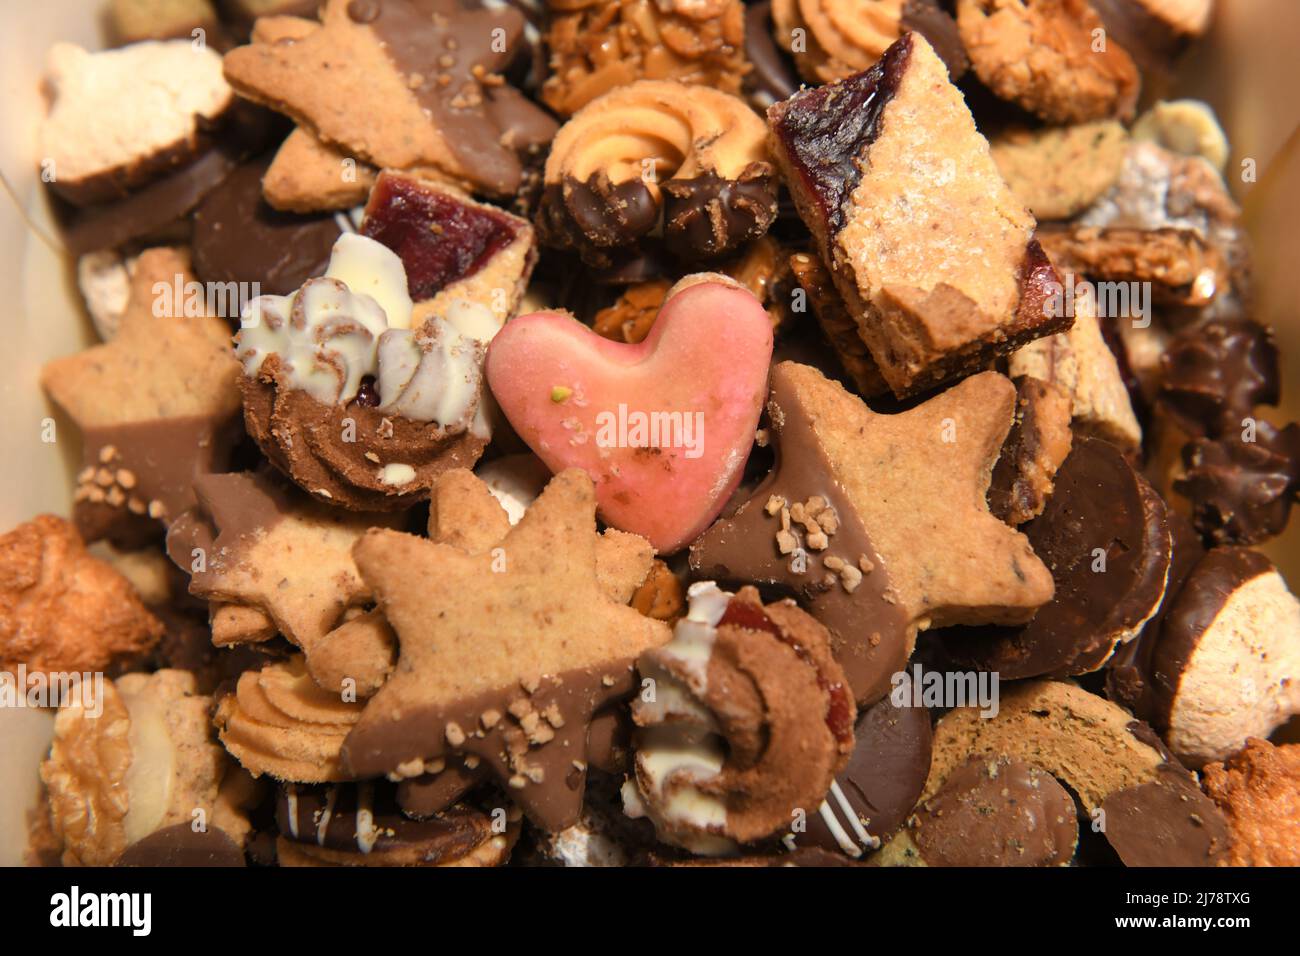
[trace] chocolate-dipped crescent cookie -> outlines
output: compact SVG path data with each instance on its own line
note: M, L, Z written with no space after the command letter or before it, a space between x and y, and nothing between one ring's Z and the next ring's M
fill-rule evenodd
M1134 470L1114 446L1097 438L1079 438L1057 474L1055 488L1042 514L1023 529L1034 549L1052 571L1056 595L1023 628L953 628L931 635L954 666L998 672L1003 680L1044 675L1065 677L1099 670L1117 646L1134 639L1159 607L1165 592L1170 560L1171 540L1164 504L1145 479Z
M767 161L765 124L741 99L716 90L676 82L647 80L621 87L591 102L566 123L557 135L545 167L545 186L537 223L541 241L556 248L577 250L589 264L604 269L614 264L617 251L633 252L639 239L662 223L668 250L687 258L718 257L765 233L775 217L777 184L774 167Z

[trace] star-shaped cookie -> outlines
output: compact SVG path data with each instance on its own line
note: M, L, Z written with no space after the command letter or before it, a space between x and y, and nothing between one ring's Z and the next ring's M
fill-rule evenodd
M455 0L327 0L320 22L279 17L273 29L254 31L253 42L228 52L223 63L226 79L239 94L288 115L324 142L381 168L432 167L469 188L500 196L513 196L524 178L524 156L551 141L558 124L496 74L508 65L524 30L524 17L516 8L489 9Z
M990 514L985 499L993 467L1012 421L1016 389L1006 377L991 372L975 375L910 410L894 415L880 414L811 367L785 361L774 367L768 413L777 441L777 461L772 473L734 513L714 524L691 548L690 563L695 577L768 585L793 592L832 633L836 654L860 703L871 703L888 693L891 676L906 664L918 630L935 625L1025 621L1053 595L1053 580L1024 537Z
M76 422L83 435L83 463L75 496L77 526L88 540L128 533L151 534L155 528L150 519L170 521L194 504L193 482L198 475L223 468L237 434L241 401L238 387L239 367L230 346L230 331L223 319L197 311L188 256L178 249L156 248L141 253L131 282L130 297L118 331L111 341L46 364L41 383L51 398Z
M315 644L340 623L346 609L366 604L371 593L352 560L352 546L370 527L395 525L395 516L348 512L319 505L272 474L243 472L203 476L195 483L200 507L174 526L168 537L168 552L184 570L191 572L190 593L225 607L253 608L262 612L287 639L304 650L309 661Z
M400 641L397 670L369 703L344 746L343 762L357 778L391 774L413 778L452 755L466 755L485 764L506 783L513 798L539 826L554 831L575 822L581 809L590 718L602 704L627 695L634 689L633 663L640 652L670 639L668 627L619 602L601 579L594 485L582 471L571 468L554 477L518 523L493 547L472 554L453 545L386 530L370 530L353 548L357 565ZM446 523L445 502L438 500L439 523Z

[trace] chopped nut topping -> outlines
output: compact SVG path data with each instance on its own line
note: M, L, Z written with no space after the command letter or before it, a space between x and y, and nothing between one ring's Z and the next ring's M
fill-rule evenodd
M453 747L458 747L463 745L466 739L466 735L460 726L454 722L450 722L446 725L445 734L448 743Z
M776 495L771 495L765 506L766 513L770 516L774 516L780 512L787 504L786 499Z

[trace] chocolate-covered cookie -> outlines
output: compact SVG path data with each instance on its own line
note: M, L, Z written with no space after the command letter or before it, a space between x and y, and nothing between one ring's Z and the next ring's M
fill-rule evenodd
M1142 476L1137 473L1114 446L1099 439L1080 438L1057 473L1055 488L1042 514L1024 528L1027 537L1053 574L1056 595L1023 628L950 629L930 635L956 666L998 672L1004 680L1042 675L1069 676L1095 671L1105 663L1117 645L1134 639L1159 606L1165 590L1170 558L1171 541L1163 502Z
M204 198L194 212L193 247L194 268L200 279L209 282L257 283L261 294L289 295L308 279L323 273L329 261L331 250L342 231L332 215L302 216L274 211L263 199L261 180L271 160L269 155L240 166Z
M377 866L494 866L504 862L518 834L518 812L502 807L496 816L461 804L429 819L415 820L403 814L395 799L395 786L383 780L325 786L306 787L290 784L280 788L276 798L277 848L281 865L300 866L344 865Z

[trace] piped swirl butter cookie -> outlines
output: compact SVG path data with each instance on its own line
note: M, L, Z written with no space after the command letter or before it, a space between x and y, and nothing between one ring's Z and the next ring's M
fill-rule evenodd
M661 840L707 855L726 853L778 833L801 808L806 814L819 805L853 750L856 709L842 670L833 658L828 631L789 600L764 606L753 587L732 595L708 581L692 585L690 612L675 628L673 640L640 656L637 669L651 688L632 701L632 718L637 726L635 775L623 788L626 813L651 818Z
M561 249L574 248L594 267L609 267L620 253L632 253L639 240L661 224L668 249L687 259L718 257L765 233L776 216L776 173L767 158L764 124L741 99L718 90L669 81L645 80L617 89L589 103L559 130L546 163L544 192L537 223L542 242Z

